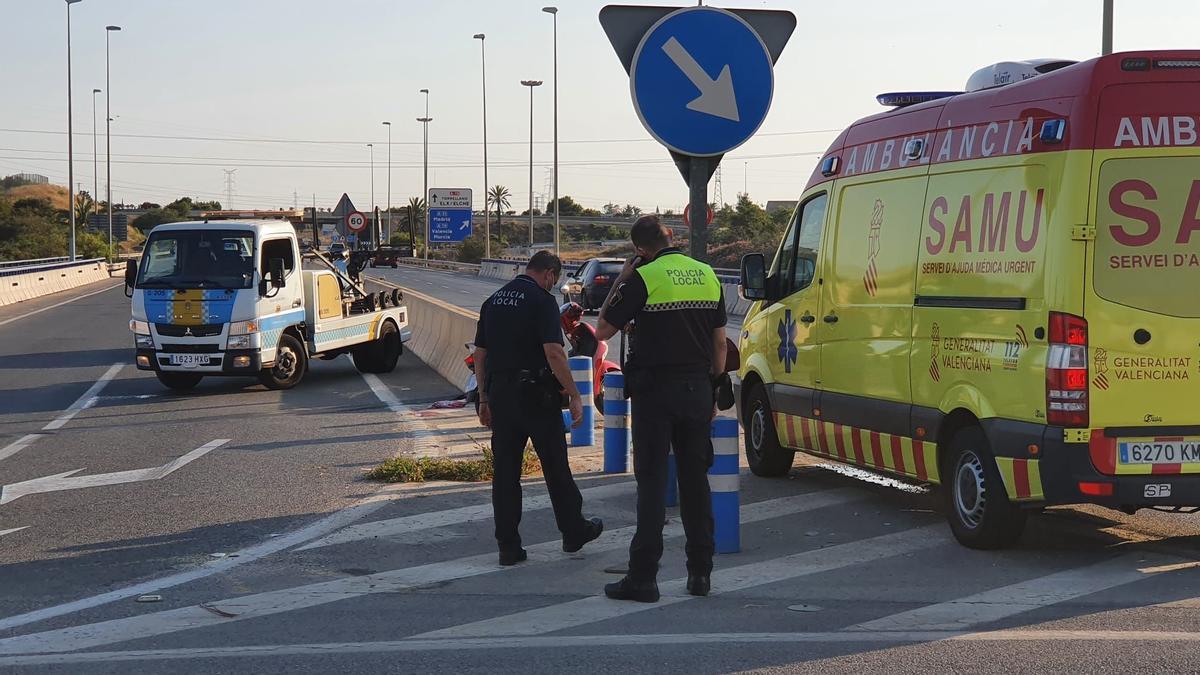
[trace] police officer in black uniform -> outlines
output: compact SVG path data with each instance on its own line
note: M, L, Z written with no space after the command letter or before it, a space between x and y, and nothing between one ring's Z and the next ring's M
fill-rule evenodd
M562 265L558 258L545 250L533 255L523 273L488 298L481 307L475 340L474 362L481 387L479 418L484 426L491 428L494 469L492 498L500 565L512 565L527 559L518 530L521 517L521 467L527 441L531 440L541 462L564 552L574 552L600 535L604 525L599 518L585 519L582 514L582 498L569 467L561 406L564 394L569 396L569 408L575 427L582 421L582 401L572 378L564 348L557 303L549 291L557 284Z
M633 319L630 354L626 361L626 389L632 400L632 434L637 492L637 529L630 547L628 576L605 587L605 594L611 599L655 602L660 598L656 578L663 547L668 452L673 448L677 463L681 518L685 530L689 593L700 597L709 594L714 544L712 511L707 472L713 461L710 426L715 413L714 384L724 371L726 314L720 283L710 266L685 256L678 248L670 247L670 232L654 215L640 217L630 232L637 256L626 263L601 311L597 337L605 341Z

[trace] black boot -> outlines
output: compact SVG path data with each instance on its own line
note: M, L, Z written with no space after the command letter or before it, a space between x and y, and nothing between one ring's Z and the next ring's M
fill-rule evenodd
M522 548L512 550L501 550L499 553L499 564L502 566L511 566L523 561L527 560L527 552Z
M579 551L585 544L598 538L603 531L603 521L597 517L592 517L586 521L583 529L573 537L563 537L562 547L563 551L569 553L573 553Z
M659 590L656 581L638 582L633 581L627 576L616 582L607 584L604 589L606 597L616 600L632 600L645 603L653 603L658 601L660 597Z
M709 574L689 574L688 577L686 587L688 594L695 596L707 596L711 588L711 582Z

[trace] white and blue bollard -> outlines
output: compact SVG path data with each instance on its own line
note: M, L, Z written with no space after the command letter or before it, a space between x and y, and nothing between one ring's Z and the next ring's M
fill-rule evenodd
M678 505L678 480L676 460L672 447L669 451L667 462L667 485L665 503L666 507L674 507Z
M581 356L569 358L569 365L574 383L582 400L582 421L579 426L571 430L570 447L591 446L595 443L594 425L595 415L593 388L592 357Z
M603 473L628 473L630 469L631 439L630 424L630 401L624 397L624 374L620 372L605 373L603 378L604 400L603 418L604 422L604 456Z
M740 549L739 454L738 449L739 426L735 417L718 417L711 423L711 437L714 453L714 461L708 473L714 523L714 540L716 553L737 553Z

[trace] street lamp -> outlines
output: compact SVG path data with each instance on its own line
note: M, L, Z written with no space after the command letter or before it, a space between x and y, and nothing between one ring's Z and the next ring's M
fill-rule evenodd
M106 157L106 206L109 250L112 251L113 227L112 202L111 191L111 140L110 127L112 119L111 110L111 90L109 60L109 38L113 32L120 31L122 27L110 24L106 29Z
M370 196L372 219L372 227L377 229L378 223L373 221L375 220L375 206L374 183L373 143L367 143L365 146L369 148L370 156Z
M391 121L383 121L382 125L386 126L388 130L388 161L387 184L387 213L386 236L382 238L387 241L390 241L392 226L392 221L390 201L391 177L391 150L392 146L391 137Z
M532 80L522 80L521 85L529 87L530 97L530 137L529 154L530 158L529 163L529 236L530 254L533 254L532 248L534 241L534 224L533 181L534 134L534 88L538 86L542 85L542 81Z
M488 167L487 154L487 125L486 102L486 73L485 34L477 33L472 38L480 40L481 53L483 128L483 166L484 200L485 258L490 258L490 236L487 171Z
M70 6L82 0L66 0L67 36L67 71L68 117L68 185L69 196L68 205L70 227L69 246L69 260L74 261L76 256L76 232L75 203L73 165L73 126L72 103L72 75Z
M423 124L423 191L421 199L425 200L425 244L424 257L426 266L428 266L428 261L430 245L429 239L430 231L429 220L428 189L428 123L433 120L429 115L429 89L420 89L419 92L425 94L425 116L416 119Z
M94 205L98 205L98 199L99 195L98 188L98 157L97 134L97 117L96 94L103 92L97 87L92 90L93 98L93 161L94 167L93 171L94 179L94 188L92 194ZM111 261L111 239L109 243L110 251L110 263Z
M558 138L557 57L557 6L542 7L542 11L551 14L553 18L553 74L554 78L553 89L553 183L554 223L554 239L556 255L560 254L560 238L559 215L560 210L559 197L558 164Z
M1104 0L1102 12L1102 55L1108 55L1112 53L1113 22L1113 0Z

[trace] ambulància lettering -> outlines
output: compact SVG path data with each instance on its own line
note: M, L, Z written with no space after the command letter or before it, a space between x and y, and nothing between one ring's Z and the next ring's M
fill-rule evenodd
M1140 147L1189 146L1196 145L1198 138L1196 117L1191 116L1154 116L1121 117L1112 147Z

